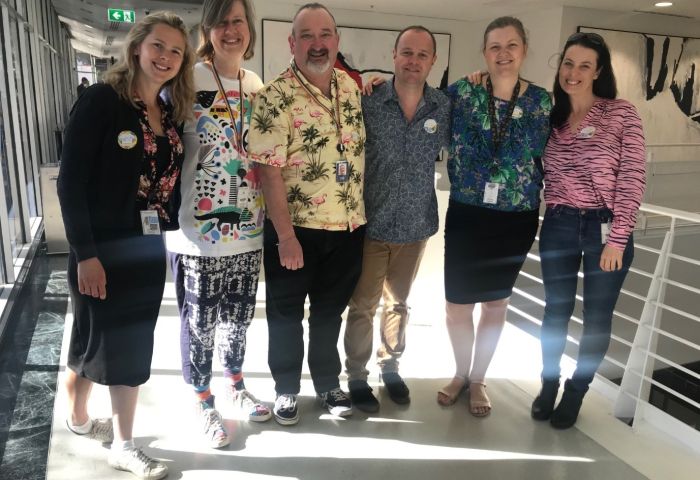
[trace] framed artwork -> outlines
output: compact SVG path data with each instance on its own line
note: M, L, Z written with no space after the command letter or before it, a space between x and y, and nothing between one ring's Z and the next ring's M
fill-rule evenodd
M678 146L700 143L700 38L692 38L603 29L580 26L577 31L597 33L603 37L610 49L613 67L617 82L618 96L631 102L636 106L642 119L647 144L674 144ZM670 149L668 155L674 156Z
M339 26L340 46L336 67L346 69L357 80L366 81L373 76L380 75L389 76L393 74L393 65L392 50L399 30L386 30ZM288 40L293 24L289 21L262 19L263 82L271 80L288 66L291 58ZM447 84L451 35L449 34L434 33L437 45L437 59L427 80L429 86L438 87Z

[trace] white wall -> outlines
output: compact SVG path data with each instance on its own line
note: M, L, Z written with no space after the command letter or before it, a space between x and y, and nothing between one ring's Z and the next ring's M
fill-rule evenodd
M578 26L586 26L655 34L696 37L700 36L700 22L695 19L688 19L658 14L636 13L625 13L573 7L564 7L560 42L562 46L567 37L576 31Z
M560 35L563 12L563 7L534 11L517 16L523 23L529 36L529 44L527 58L521 71L521 76L545 88L549 91L552 89L552 83L556 72L557 56L561 46Z
M450 21L420 17L400 15L392 15L370 12L332 8L332 12L338 25L345 26L400 30L409 25L420 24L437 33L451 33L450 62L450 81L454 81L468 71L472 71L478 66L468 63L473 57L468 53L465 54L465 46L479 54L479 45L473 41L473 33L468 22ZM258 20L256 27L258 32L258 41L256 45L254 57L246 63L246 67L258 73L262 73L262 19L291 20L299 6L277 0L253 0ZM289 46L285 43L278 48L289 50Z

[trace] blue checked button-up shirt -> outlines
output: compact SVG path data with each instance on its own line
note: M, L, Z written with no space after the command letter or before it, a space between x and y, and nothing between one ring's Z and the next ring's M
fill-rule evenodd
M409 123L405 120L392 80L374 88L373 95L362 97L362 107L366 131L365 160L365 187L364 196L367 219L367 234L371 239L393 243L410 243L426 239L438 231L438 214L434 183L435 161L441 148L448 148L450 141L450 101L441 91L427 86L413 120Z

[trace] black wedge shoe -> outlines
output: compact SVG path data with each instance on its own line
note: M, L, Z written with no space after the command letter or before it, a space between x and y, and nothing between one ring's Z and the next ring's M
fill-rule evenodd
M551 415L550 420L552 427L559 429L567 429L571 427L576 423L583 399L588 388L582 391L577 389L570 379L565 382L563 395L559 403Z
M558 379L552 380L546 380L542 379L542 387L538 395L533 402L531 408L531 417L536 420L541 421L549 420L552 414L557 396L560 383Z

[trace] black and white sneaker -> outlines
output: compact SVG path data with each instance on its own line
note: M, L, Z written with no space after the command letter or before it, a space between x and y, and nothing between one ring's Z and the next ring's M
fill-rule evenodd
M297 395L293 394L278 394L273 410L275 420L281 425L287 426L296 424L299 420L299 414L297 404Z
M343 417L352 415L353 409L351 399L338 387L329 391L318 394L319 399L323 407L328 409L331 414L336 416Z

